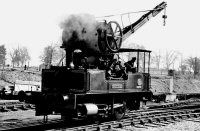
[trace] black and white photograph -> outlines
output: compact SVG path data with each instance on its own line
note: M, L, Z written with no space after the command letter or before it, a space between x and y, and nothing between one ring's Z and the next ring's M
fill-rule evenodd
M81 0L0 0L0 131L196 131L200 130L200 36L199 0L177 0Z

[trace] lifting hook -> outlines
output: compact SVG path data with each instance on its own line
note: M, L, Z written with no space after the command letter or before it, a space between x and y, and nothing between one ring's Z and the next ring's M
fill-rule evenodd
M167 15L166 14L166 6L164 10L164 15L162 17L164 21L163 22L163 26L165 26L166 22Z

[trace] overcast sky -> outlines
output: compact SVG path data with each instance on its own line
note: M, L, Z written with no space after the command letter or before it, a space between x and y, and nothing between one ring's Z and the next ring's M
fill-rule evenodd
M92 0L0 0L0 45L4 44L6 47L8 52L18 46L26 46L28 49L31 56L31 65L37 65L40 63L39 58L45 46L50 45L53 43L59 43L61 39L61 33L62 31L59 26L60 22L66 18L69 14L88 13L96 16L102 16L137 11L152 9L157 5L163 1L161 0ZM199 15L200 9L199 7L200 1L196 0L188 1L190 0L166 0L167 4L167 15L166 26L163 26L162 12L148 22L131 36L131 42L142 45L147 49L155 51L176 50L182 52L184 57L193 56L200 57L200 35L200 22ZM141 14L135 14L136 17Z

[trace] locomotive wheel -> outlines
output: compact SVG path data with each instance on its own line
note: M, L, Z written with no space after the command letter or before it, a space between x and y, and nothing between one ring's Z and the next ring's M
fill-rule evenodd
M120 120L124 117L125 113L125 111L124 107L121 107L114 110L114 117L116 120Z
M22 102L25 100L26 95L24 91L19 91L18 95L18 99L21 103Z
M117 52L120 48L122 43L122 31L120 25L115 21L110 21L108 24L108 29L106 33L106 43L109 50L113 52Z
M139 110L140 108L140 101L138 100L136 100L135 105L135 110Z

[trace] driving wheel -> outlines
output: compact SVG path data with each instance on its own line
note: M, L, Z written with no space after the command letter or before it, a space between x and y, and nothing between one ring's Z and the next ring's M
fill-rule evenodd
M114 117L116 120L120 120L124 117L125 113L125 109L122 107L115 109L114 112Z

